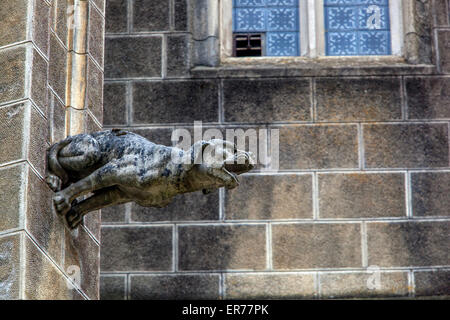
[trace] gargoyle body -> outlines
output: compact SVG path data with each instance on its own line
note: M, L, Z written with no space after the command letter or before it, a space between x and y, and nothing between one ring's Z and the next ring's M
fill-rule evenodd
M169 204L175 195L202 190L205 194L219 187L233 188L238 185L237 175L253 169L252 154L237 149L233 143L217 139L196 142L187 152L181 149L155 144L137 134L117 129L112 130L72 136L50 147L48 151L48 168L46 182L55 193L53 200L56 211L63 216L69 228L76 228L82 221L85 214L105 207L134 201L141 206L154 207L163 207ZM206 147L214 147L214 160L199 161ZM83 200L77 199L88 194Z

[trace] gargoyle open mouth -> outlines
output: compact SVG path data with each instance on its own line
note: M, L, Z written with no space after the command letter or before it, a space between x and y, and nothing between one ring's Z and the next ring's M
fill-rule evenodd
M247 172L254 168L253 160L250 154L246 152L242 152L234 156L233 160L231 161L226 161L224 165L224 170L230 174L231 174L235 177L240 174Z

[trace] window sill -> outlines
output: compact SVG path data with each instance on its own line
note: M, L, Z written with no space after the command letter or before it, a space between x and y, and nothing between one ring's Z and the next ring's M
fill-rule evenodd
M427 75L436 73L436 68L434 65L422 64L415 65L406 63L402 57L388 56L371 56L369 57L326 57L316 58L294 57L270 58L266 57L238 58L227 58L222 60L222 65L215 67L207 67L199 66L192 69L191 73L194 78L217 78L250 77L301 77L324 76L360 76L383 75Z

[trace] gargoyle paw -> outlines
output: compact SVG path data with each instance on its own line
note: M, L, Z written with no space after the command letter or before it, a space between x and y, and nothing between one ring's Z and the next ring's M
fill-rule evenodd
M83 216L79 213L72 209L66 214L65 218L69 227L69 228L74 229L78 227L82 221L83 220Z
M49 174L45 179L46 182L51 189L55 192L57 192L61 190L62 182L62 180L58 177L52 174Z
M59 215L64 215L70 210L71 206L68 200L64 195L62 192L58 192L54 195L53 200L53 202L56 210Z

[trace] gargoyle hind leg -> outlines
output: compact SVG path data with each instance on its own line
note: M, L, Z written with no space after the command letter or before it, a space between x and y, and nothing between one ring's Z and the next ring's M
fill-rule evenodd
M55 208L60 215L65 215L70 210L72 201L76 199L76 198L94 191L110 187L120 184L120 175L118 171L117 163L111 162L96 170L86 177L70 185L66 188L56 193L53 198Z
M71 208L65 217L66 222L69 228L73 229L77 227L82 221L84 216L88 213L92 211L98 210L107 206L115 205L125 203L131 201L126 198L122 191L116 187L111 187L104 190L100 190L90 197L84 200L79 202Z

